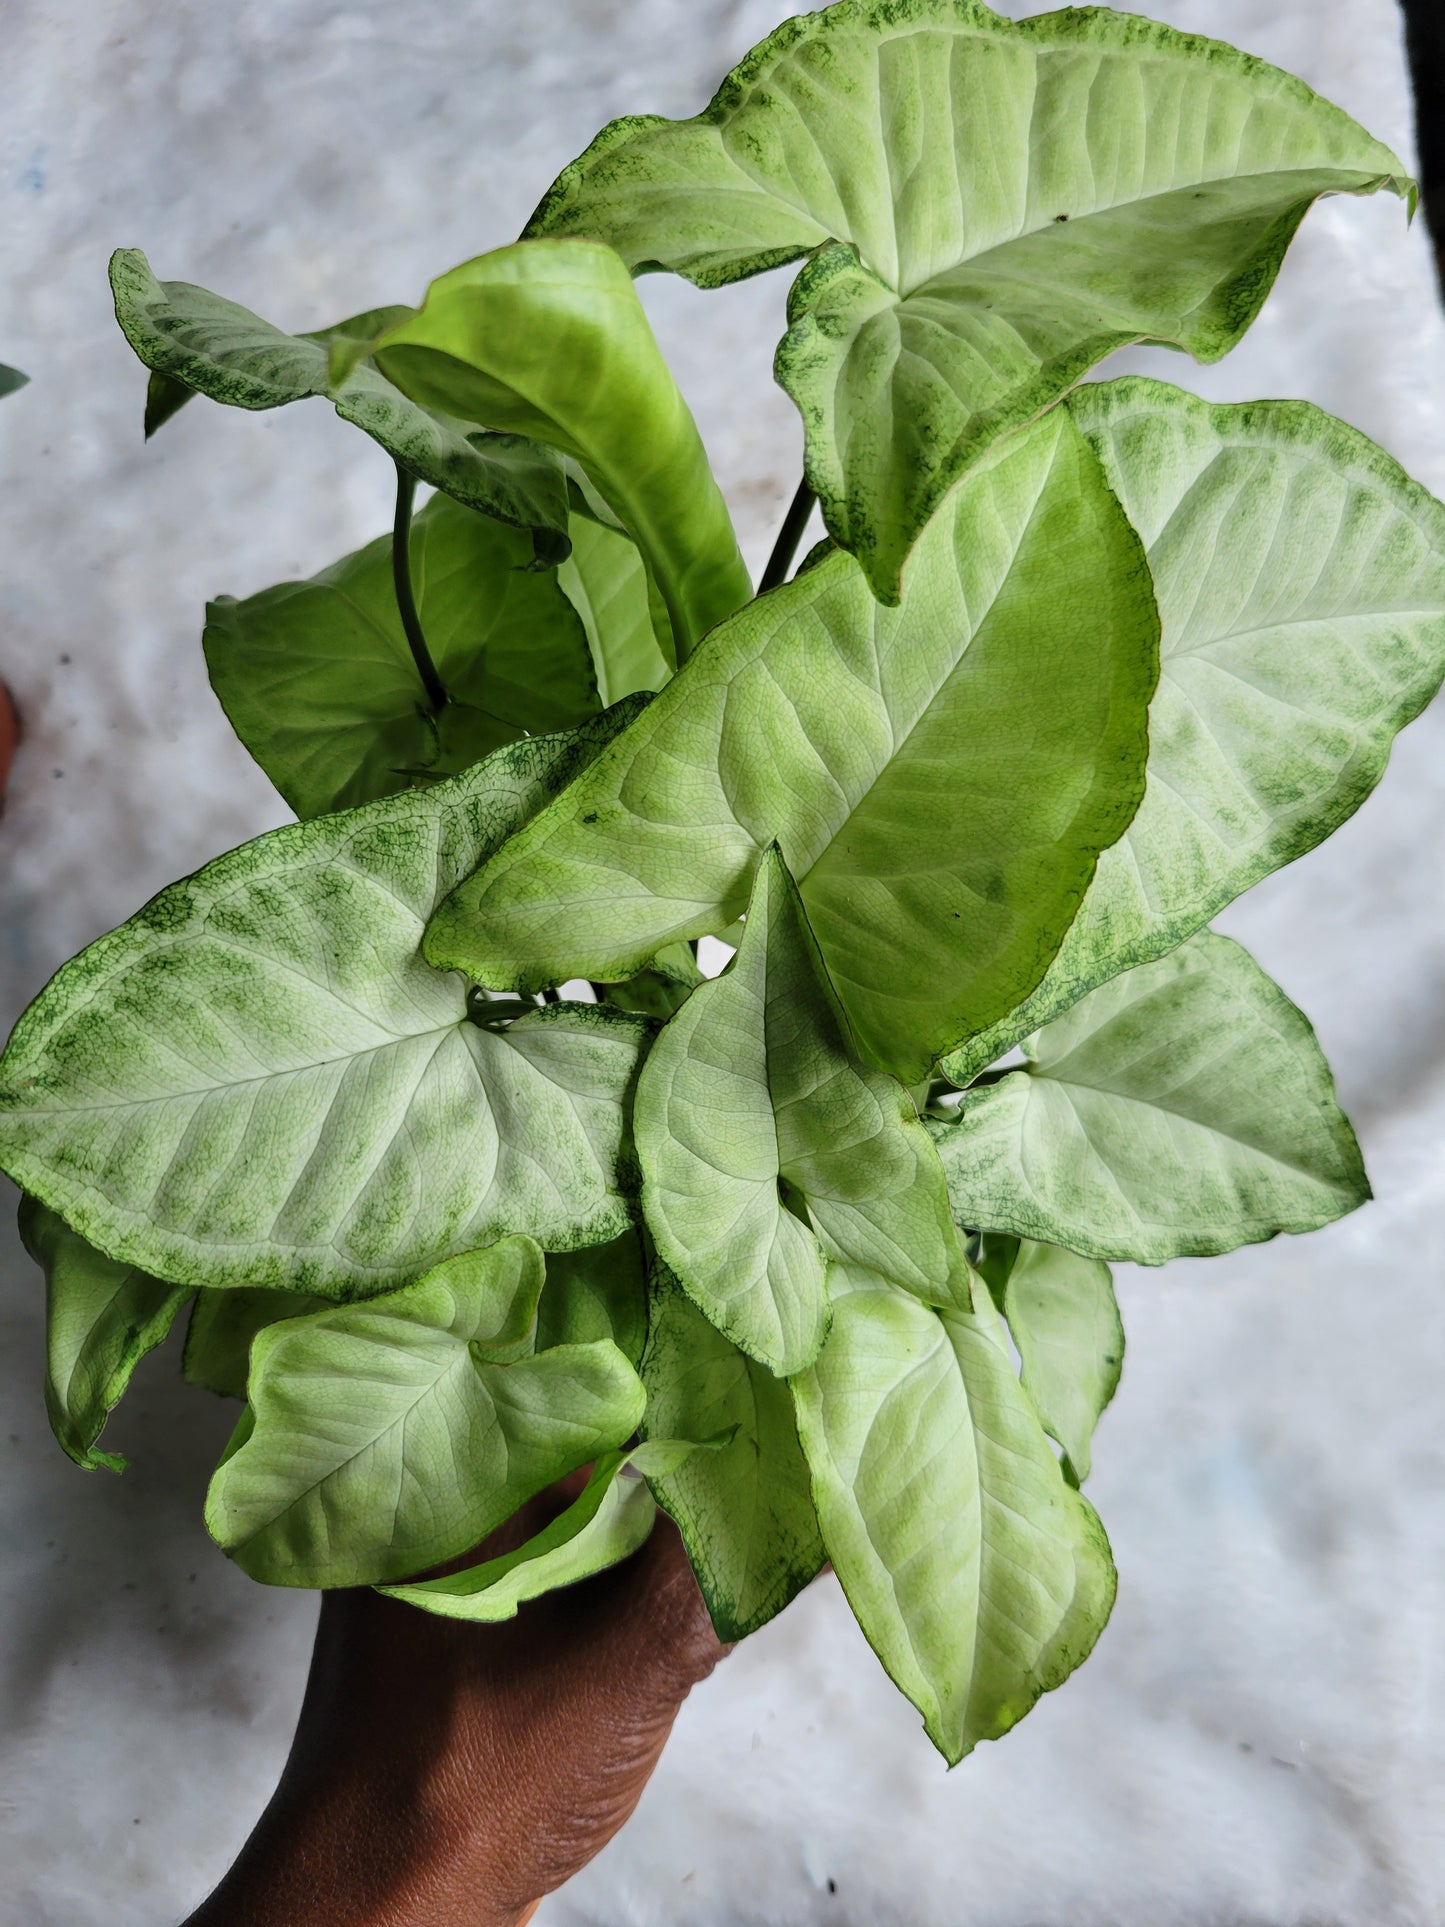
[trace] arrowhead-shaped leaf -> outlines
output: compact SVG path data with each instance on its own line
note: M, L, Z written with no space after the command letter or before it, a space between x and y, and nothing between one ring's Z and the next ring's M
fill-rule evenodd
M123 1395L141 1358L164 1340L189 1294L189 1287L172 1285L103 1255L34 1197L21 1200L19 1222L25 1248L45 1272L47 1309L47 1364L45 1402L53 1432L67 1454L83 1467L123 1471L126 1458L95 1448L107 1417Z
M694 421L664 361L626 269L612 250L589 241L522 242L467 262L432 283L420 310L367 345L383 375L420 403L538 439L575 458L645 555L666 602L679 655L685 655L701 634L748 599L751 590L725 503L712 474Z
M1063 1448L1067 1469L1077 1484L1090 1474L1092 1433L1119 1384L1124 1352L1124 1333L1107 1264L1060 1248L987 1233L978 1266L1005 1317L1022 1365L1022 1383L1037 1409L1044 1428ZM990 1262L995 1247L1001 1262Z
M625 1107L649 1028L645 1020L595 1006L560 1004L495 1031L468 1020L464 982L432 971L420 957L421 932L438 898L567 781L619 724L615 713L573 736L525 740L453 781L276 831L208 865L67 964L22 1018L0 1063L0 1163L109 1254L191 1285L273 1285L335 1297L364 1296L411 1280L430 1263L519 1229L562 1248L617 1237L630 1222L635 1181Z
M778 839L859 1042L873 1060L915 1082L934 1056L1004 1014L1035 984L1059 945L1103 849L1127 827L1141 790L1159 620L1137 539L1068 415L1057 410L978 468L932 524L916 555L903 607L880 609L853 559L836 552L731 618L582 780L445 903L427 936L427 956L498 988L632 975L669 942L722 929L743 909L761 851Z
M1018 1011L965 1046L944 1068L960 1084L1108 977L1170 951L1256 882L1316 846L1356 810L1382 775L1394 736L1432 699L1445 673L1445 509L1369 440L1308 404L1287 401L1213 406L1160 382L1131 379L1081 388L1068 404L1146 545L1163 623L1160 686L1151 708L1148 777L1144 799L1124 838L1101 858L1097 876L1047 978Z
M1207 932L1160 960L1113 978L1027 1042L1028 1067L964 1094L957 1122L930 1123L959 1222L1042 1240L1091 1256L1158 1264L1176 1256L1218 1254L1289 1231L1313 1230L1357 1208L1370 1194L1354 1133L1336 1103L1331 1076L1307 1020L1237 944Z
M932 1303L969 1306L969 1272L952 1222L945 1177L907 1089L895 1079L860 1063L792 880L775 845L762 857L736 959L724 975L699 987L656 1040L639 1081L634 1120L648 1227L661 1256L713 1325L780 1376L795 1372L816 1358L828 1321L825 1263L829 1256L862 1265Z
M551 1590L579 1582L622 1561L639 1548L651 1532L657 1506L642 1475L670 1469L698 1449L689 1443L660 1442L602 1456L597 1460L582 1492L553 1522L516 1549L452 1575L407 1586L379 1588L385 1593L443 1616L490 1624L513 1617L522 1604Z
M830 1334L816 1365L792 1382L825 1545L861 1627L896 1684L919 1709L930 1737L952 1765L984 1739L998 1738L1087 1657L1112 1608L1115 1580L1107 1542L1093 1510L1066 1481L1014 1370L987 1292L979 1290L975 1314L939 1313L907 1295L833 1274L837 1292Z
M266 1327L252 1346L251 1407L211 1484L206 1511L208 1529L246 1572L269 1583L324 1587L395 1581L463 1553L548 1483L627 1439L642 1413L642 1387L622 1354L606 1341L523 1357L543 1280L543 1253L529 1238L509 1237L479 1253L462 1254L399 1292Z
M458 773L509 741L577 726L601 706L587 634L555 571L535 571L528 537L439 494L418 514L411 531L412 578L428 649L450 699L439 717L432 717L397 611L390 536L374 541L306 582L281 583L243 601L223 597L208 605L204 644L211 681L238 735L296 813L304 818L389 795L415 782Z
M640 1368L648 1396L643 1431L651 1439L728 1440L720 1448L696 1453L671 1470L647 1475L658 1500L677 1523L720 1639L743 1639L777 1614L820 1571L825 1558L788 1386L733 1345L706 1320L662 1267L653 1275L648 1343Z
M968 0L852 0L785 23L740 63L701 116L682 122L631 116L610 125L549 191L528 228L529 234L584 234L609 241L633 269L665 267L712 287L821 249L794 286L776 371L806 423L807 471L835 540L859 556L879 597L895 602L903 560L948 489L994 438L1032 419L1113 349L1135 340L1163 341L1212 362L1236 343L1263 304L1297 225L1322 193L1414 192L1397 157L1299 81L1225 45L1107 9L1068 9L1013 23Z
M142 252L123 248L112 257L110 274L118 321L132 348L153 374L147 403L146 433L153 433L196 390L221 403L258 411L317 396L330 398L341 417L364 430L413 475L482 513L534 532L539 555L553 563L567 551L568 499L565 472L554 451L511 434L491 435L474 423L420 407L361 358L333 380L330 361L333 350L362 358L375 335L413 311L402 306L379 309L314 334L290 336L238 305L185 282L158 282Z

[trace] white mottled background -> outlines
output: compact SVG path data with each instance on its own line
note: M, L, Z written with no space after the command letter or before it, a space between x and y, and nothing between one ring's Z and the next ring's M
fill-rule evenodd
M541 1910L546 1927L835 1922L851 1927L1422 1927L1445 1920L1445 1457L1438 1414L1445 1363L1445 912L1445 719L1438 709L1403 737L1382 792L1327 848L1264 887L1225 920L1315 1019L1364 1143L1379 1201L1328 1234L1121 1278L1130 1349L1122 1390L1100 1433L1092 1488L1123 1572L1118 1610L1094 1660L1010 1737L946 1775L908 1707L881 1676L831 1581L819 1583L694 1696L636 1820L591 1869ZM0 1027L68 954L210 855L282 820L282 807L226 731L197 644L204 598L311 572L387 525L390 464L320 403L249 418L198 403L142 447L143 375L109 318L104 261L115 244L144 246L161 276L197 280L298 328L420 293L431 274L514 235L554 171L619 111L695 112L725 68L784 14L777 0L252 0L244 8L143 0L9 0L0 65L0 355L34 377L0 412L0 661L29 727L0 831ZM76 1470L50 1441L41 1404L41 1290L7 1223L3 1240L0 1917L21 1927L165 1927L217 1878L275 1780L301 1694L313 1600L252 1586L207 1543L199 1506L230 1412L179 1382L173 1348L148 1363L107 1437L133 1456L123 1480ZM1425 235L1385 200L1329 202L1312 216L1246 346L1210 372L1162 352L1132 359L1215 396L1308 395L1380 439L1425 483L1445 488L1445 342ZM643 290L722 475L756 564L799 471L800 432L768 373L786 282L777 276L716 296L653 278ZM1394 0L1154 0L1159 13L1289 65L1408 153L1411 121Z

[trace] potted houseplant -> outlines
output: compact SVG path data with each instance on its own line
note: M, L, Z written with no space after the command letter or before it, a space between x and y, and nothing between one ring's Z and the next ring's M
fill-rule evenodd
M150 430L198 394L250 409L324 395L397 463L393 532L314 578L208 611L206 661L226 714L300 820L206 866L66 966L20 1021L0 1069L0 1161L27 1193L23 1228L51 1292L50 1411L61 1444L86 1465L137 1360L185 1314L187 1374L243 1404L206 1507L215 1539L258 1580L332 1590L369 1585L442 1617L492 1622L637 1550L661 1505L678 1524L720 1638L755 1631L830 1560L874 1648L950 1762L1006 1730L1090 1652L1114 1599L1108 1541L1079 1487L1123 1351L1108 1262L1209 1254L1330 1222L1369 1195L1357 1147L1306 1019L1210 918L1347 818L1445 672L1445 512L1363 436L1302 403L1213 407L1159 381L1085 382L1112 348L1150 339L1214 360L1253 322L1297 225L1323 193L1413 192L1393 154L1302 84L1224 46L1101 9L1007 23L969 0L846 1L770 35L693 121L618 121L556 180L519 242L444 273L424 297L295 337L123 250L111 265L119 323L148 368ZM755 595L699 438L638 305L632 275L666 269L706 287L798 262L775 369L806 427L806 475ZM561 1517L502 1556L464 1557L544 1488L591 1466ZM694 951L709 936L736 953L709 982ZM828 537L799 563L795 551L815 499Z

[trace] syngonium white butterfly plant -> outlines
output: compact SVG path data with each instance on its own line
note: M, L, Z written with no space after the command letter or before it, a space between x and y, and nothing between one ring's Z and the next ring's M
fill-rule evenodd
M227 716L300 820L215 860L68 963L20 1020L0 1068L0 1150L49 1285L49 1412L63 1447L85 1466L134 1366L188 1305L187 1376L245 1403L206 1504L212 1535L257 1580L304 1587L379 1586L427 1610L485 1622L628 1555L664 1508L678 1523L720 1634L757 1629L831 1561L870 1642L950 1763L1008 1728L1089 1654L1116 1585L1105 1533L1079 1489L1123 1350L1108 1261L1161 1262L1325 1225L1369 1196L1359 1151L1306 1018L1211 917L1351 815L1445 672L1445 510L1361 434L1301 402L1213 406L1157 380L1082 381L1121 344L1158 341L1212 362L1241 338L1317 197L1414 190L1394 155L1300 82L1226 46L1103 9L1003 20L972 0L847 0L779 27L692 120L620 119L555 181L519 241L443 274L422 300L295 337L123 250L111 267L120 326L150 371L148 430L197 393L252 410L323 395L397 464L395 530L313 578L210 606L203 647ZM805 478L756 594L696 428L649 329L631 277L666 269L707 289L798 261L775 373L804 418ZM586 1488L544 1535L501 1559L463 1557L535 1492L588 1463ZM704 981L695 948L708 935L735 946L728 969ZM828 535L787 580L814 499Z

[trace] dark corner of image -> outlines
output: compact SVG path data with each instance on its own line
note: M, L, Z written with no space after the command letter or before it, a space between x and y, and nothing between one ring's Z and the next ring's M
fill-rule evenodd
M1405 38L1416 103L1416 124L1422 211L1428 223L1443 289L1445 285L1445 0L1400 0L1405 26Z

